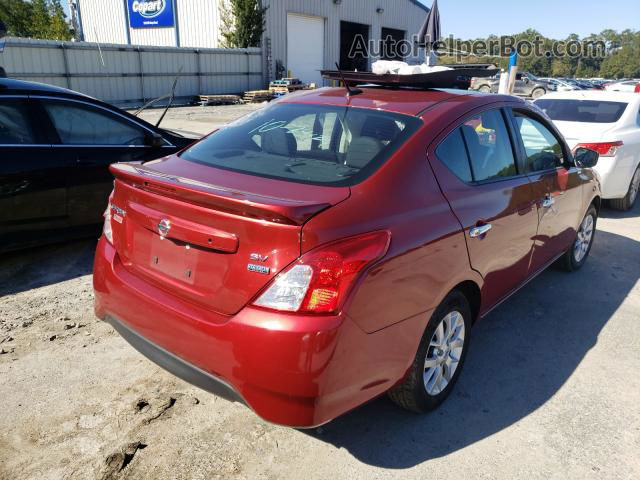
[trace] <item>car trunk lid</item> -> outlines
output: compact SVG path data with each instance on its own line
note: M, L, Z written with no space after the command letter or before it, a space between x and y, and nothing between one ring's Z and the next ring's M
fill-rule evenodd
M296 184L230 172L191 163L174 156L142 165L116 164L110 168L116 179L112 203L114 243L123 267L147 281L184 299L208 307L217 312L228 315L235 314L248 302L278 273L300 255L301 234L304 223L318 213L348 198L350 189ZM178 171L189 173L177 176Z

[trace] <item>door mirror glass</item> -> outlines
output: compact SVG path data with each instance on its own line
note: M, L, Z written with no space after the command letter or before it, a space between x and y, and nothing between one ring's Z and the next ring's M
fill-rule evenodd
M145 145L146 145L153 148L158 148L162 147L165 143L164 139L163 138L160 134L156 133L152 133L145 137Z
M596 166L598 162L599 158L599 153L593 150L581 147L576 150L574 154L575 162L578 167L585 168L592 168Z

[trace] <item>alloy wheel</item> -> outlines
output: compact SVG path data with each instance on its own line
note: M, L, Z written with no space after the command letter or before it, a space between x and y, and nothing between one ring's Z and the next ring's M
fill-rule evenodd
M594 217L590 214L585 217L580 227L574 246L574 255L575 261L579 263L583 260L587 253L591 244L594 232Z
M458 367L463 352L465 335L465 326L464 319L461 313L456 310L446 315L435 330L430 342L424 365L424 385L428 395L435 396L441 393L451 381Z

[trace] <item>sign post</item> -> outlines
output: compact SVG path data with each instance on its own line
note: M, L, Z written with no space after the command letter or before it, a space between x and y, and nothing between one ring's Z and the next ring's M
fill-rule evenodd
M509 72L508 95L512 95L514 91L516 79L518 71L518 64L517 66L518 58L518 54L515 50L511 55L510 59Z

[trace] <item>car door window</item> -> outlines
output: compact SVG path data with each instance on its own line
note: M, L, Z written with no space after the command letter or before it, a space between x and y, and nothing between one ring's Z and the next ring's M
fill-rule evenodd
M518 112L514 112L514 116L517 129L522 139L526 155L526 168L528 172L537 172L556 168L562 166L564 162L564 156L562 147L559 141L551 131L540 122L523 114Z
M78 103L51 101L43 101L43 105L50 117L62 143L68 145L145 145L146 130L122 118L90 106Z
M27 108L25 103L18 99L0 99L0 145L9 145L14 144L21 145L37 143L36 138L28 118Z
M493 110L471 117L460 128L470 160L473 180L478 182L514 176L517 172L516 162L511 141L502 113L498 110Z

